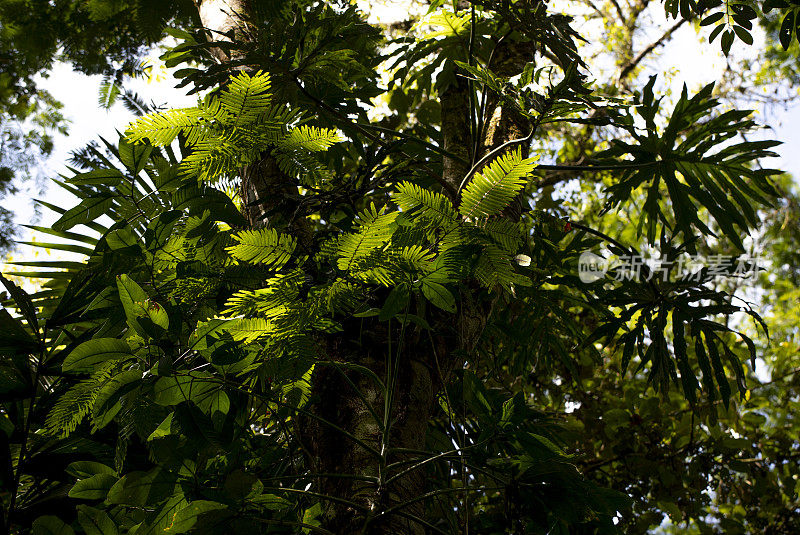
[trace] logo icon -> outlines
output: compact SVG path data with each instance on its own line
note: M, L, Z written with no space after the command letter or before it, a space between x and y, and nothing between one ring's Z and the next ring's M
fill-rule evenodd
M609 268L608 261L595 253L585 251L580 255L578 264L579 268L579 277L582 282L588 284L596 281L604 277Z

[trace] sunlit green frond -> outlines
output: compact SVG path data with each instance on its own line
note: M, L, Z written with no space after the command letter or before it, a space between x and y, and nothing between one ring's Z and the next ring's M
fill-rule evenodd
M296 238L286 234L280 234L274 229L243 230L232 237L239 243L227 249L232 256L238 260L255 264L269 265L275 269L279 269L289 260L296 245Z
M224 137L218 137L201 141L195 146L194 151L181 162L180 167L181 172L185 175L195 176L205 181L211 181L244 165L251 162L258 153L241 143L241 133L237 132Z
M318 160L313 153L300 150L288 151L276 150L273 153L280 169L284 173L288 176L297 178L302 185L307 186L318 186L333 177L333 172L320 162Z
M396 285L405 277L400 265L395 258L389 255L381 248L375 248L368 253L352 260L348 272L350 276L362 282L370 284L378 284L386 287L390 287Z
M519 222L503 218L489 220L482 226L482 230L494 241L499 245L507 252L512 253L516 253L522 244L524 234L522 226Z
M500 248L494 245L488 245L483 248L475 270L475 276L484 287L491 288L498 285L509 290L514 285L529 286L531 283L529 279L516 273L511 261L511 256Z
M231 335L234 340L246 343L252 343L259 339L267 336L273 332L273 323L264 318L244 318L228 321L223 328L223 329Z
M224 120L226 125L234 127L252 123L269 108L272 100L272 95L268 92L271 86L269 75L261 71L251 75L243 71L232 78L225 90L223 90L219 98L221 109L225 113Z
M469 14L465 11L457 15L451 11L441 10L430 14L416 23L413 29L423 34L426 39L441 37L455 37L463 34L468 31L470 20ZM434 29L427 29L430 27Z
M325 150L331 146L344 140L338 133L336 129L330 128L320 128L306 125L302 125L292 130L284 139L277 143L278 148L285 151L291 151L300 149L313 152L317 152Z
M288 310L286 305L282 299L276 299L271 293L269 289L259 289L254 291L244 290L235 293L230 297L226 303L226 307L223 311L223 316L232 316L257 314L270 318L283 314Z
M466 219L471 219L496 215L504 209L524 188L527 176L533 171L537 158L522 159L521 149L517 149L496 159L484 169L482 173L477 173L464 190L461 197L460 214Z
M405 247L399 252L398 257L405 268L411 271L421 271L429 267L436 257L431 251L419 245L414 245Z
M302 270L295 269L287 273L283 273L269 279L266 283L266 287L253 290L242 290L233 294L226 304L228 308L224 311L224 315L229 316L247 315L257 313L264 317L273 318L288 312L290 306L296 305L300 288L306 279Z
M338 278L323 286L316 289L311 293L309 297L320 310L329 314L342 313L349 313L357 308L364 298L364 291L361 286L352 282Z
M128 141L137 142L149 141L154 146L168 145L181 133L186 136L188 145L193 145L198 142L212 117L204 109L194 107L175 109L146 115L138 118L130 124L126 133Z
M403 211L411 211L419 208L419 214L430 222L435 227L443 226L454 223L457 219L457 214L450 200L441 193L433 192L413 183L405 181L399 185L393 199Z
M388 242L396 228L395 220L398 214L394 212L379 214L373 203L369 208L360 214L360 227L358 232L345 235L339 240L338 259L337 264L340 269L347 271L354 267L356 261L365 257Z

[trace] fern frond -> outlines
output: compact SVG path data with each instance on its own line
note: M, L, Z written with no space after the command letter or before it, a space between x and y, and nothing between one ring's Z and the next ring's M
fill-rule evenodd
M269 75L260 71L252 75L245 72L241 72L232 78L229 84L219 97L222 114L220 118L226 126L235 127L253 123L271 107L272 95L268 92L271 86Z
M106 110L110 110L121 93L121 88L110 75L105 75L101 83L98 98L98 103L100 107Z
M337 133L336 129L327 129L304 125L290 131L288 135L277 143L278 148L284 151L291 151L301 149L307 151L316 152L323 151L335 144L345 140Z
M435 227L447 226L457 220L457 214L451 202L444 195L428 190L410 182L403 182L398 187L393 199L402 210L408 212L420 207L420 216L425 218Z
M256 313L265 317L274 318L288 311L290 306L296 304L300 288L305 281L305 273L300 269L295 269L287 273L281 274L268 280L266 287L254 290L244 290L234 293L225 305L229 308L222 313L227 316L246 315Z
M236 132L222 136L202 140L195 146L195 150L181 162L179 169L184 175L195 176L204 181L211 181L227 173L232 172L244 165L252 162L258 155L258 151L251 148L249 144L243 139L242 132Z
M349 271L354 267L357 260L362 259L387 243L396 229L395 219L399 213L393 212L379 215L374 204L360 214L360 228L358 232L347 234L341 237L339 244L337 265L341 270Z
M353 312L363 302L364 294L362 287L349 281L339 278L330 283L313 290L309 297L315 307L324 312L331 314L339 313L348 314Z
M507 219L493 219L484 224L482 230L496 243L502 247L502 249L509 253L516 253L522 244L523 238L523 233L521 223Z
M489 217L499 213L521 192L526 183L526 178L535 167L536 158L522 159L521 150L518 149L496 159L484 169L483 173L477 173L464 190L461 197L460 214L466 219L475 219L481 217Z
M176 109L145 115L137 119L130 124L126 133L126 139L131 142L139 142L148 141L155 146L162 146L169 145L181 132L186 136L188 145L194 145L203 137L203 133L208 127L209 121L214 118L203 109L193 107L189 108Z
M279 316L287 312L288 308L285 301L275 298L269 294L268 289L260 289L252 291L245 290L236 292L230 297L226 303L227 308L223 311L223 315L229 316L259 314L269 318Z
M523 286L529 286L532 284L530 279L516 272L512 264L511 256L496 245L486 245L483 249L475 269L475 276L482 285L487 288L491 288L498 286L510 291L514 285Z
M113 367L112 363L94 373L91 377L80 382L68 390L56 403L46 419L45 426L49 434L62 438L68 437L91 411L98 395L103 386L109 379L112 373Z
M229 253L238 260L255 264L262 264L271 266L276 270L281 268L290 258L296 246L295 238L286 234L280 234L274 229L260 229L256 230L242 231L232 236L239 244L226 248Z
M492 288L497 285L508 287L514 280L514 271L510 261L509 255L496 246L492 245L487 245L483 250L479 258L475 271L475 275L481 285L487 288Z
M286 152L276 150L273 153L280 169L284 173L288 176L299 179L300 184L307 186L318 186L333 177L333 173L329 169L316 159L313 153L305 152L299 150Z
M403 248L398 255L400 262L404 268L410 271L421 271L427 269L434 260L435 258L434 254L429 250L418 245L411 245Z
M274 329L273 323L263 318L241 318L227 322L222 329L230 334L235 341L241 341L245 343L252 343L273 333Z
M354 259L350 265L349 273L351 277L368 284L379 284L388 287L398 284L404 277L403 271L393 255L388 255L380 248L376 248L365 256Z

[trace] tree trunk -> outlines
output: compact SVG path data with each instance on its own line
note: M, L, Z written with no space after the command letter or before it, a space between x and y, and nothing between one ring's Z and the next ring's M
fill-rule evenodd
M331 364L316 366L313 376L310 415L295 417L295 427L314 475L318 474L312 491L330 498L323 500L325 530L344 535L360 533L404 535L426 534L424 511L425 476L428 465L417 466L420 456L411 452L425 450L426 435L438 392L459 362L455 354L472 350L485 325L491 304L473 301L471 292L462 294L457 317L436 312L431 319L433 339L409 326L401 342L399 323L356 319L345 323L343 332L327 336L318 342L328 362L348 364L348 369ZM296 196L297 187L279 170L273 157L266 155L262 161L246 167L241 174L241 193L246 217L252 226L271 225L287 229L298 237L301 244L309 244L312 236L306 223L292 221L287 195ZM443 147L456 158L444 157L442 183L454 201L473 160L467 81L461 77L441 94ZM246 38L245 0L205 0L198 6L200 17L215 39L232 30L240 38ZM520 133L509 110L502 109L478 149L486 152ZM377 382L362 370L354 370L352 364L364 367L383 380L389 366L398 371L389 404ZM213 53L223 63L231 59L219 49ZM492 104L487 115L495 115ZM383 431L385 422L391 431Z

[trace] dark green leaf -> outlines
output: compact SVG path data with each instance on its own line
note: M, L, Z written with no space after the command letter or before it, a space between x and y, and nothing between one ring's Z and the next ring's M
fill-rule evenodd
M737 36L744 42L749 45L752 45L754 41L752 35L743 27L734 24L733 29Z
M65 359L62 365L63 371L78 372L93 371L97 366L111 360L118 360L131 358L133 354L132 350L125 341L112 338L99 338L86 341L70 352Z
M48 515L37 518L32 524L31 529L33 535L74 535L74 531L72 528L57 517Z
M430 302L439 308L448 312L455 313L456 311L456 300L452 293L445 287L439 283L423 280L422 283L422 293Z
M95 219L104 214L110 209L114 202L112 194L108 192L101 192L95 194L88 198L82 200L80 204L64 213L53 225L53 229L59 231L67 230L79 224L92 223Z
M410 291L407 284L402 284L393 288L380 311L379 316L379 321L385 321L398 315L406 308L410 298Z
M779 40L784 50L788 49L791 43L795 24L794 24L796 13L795 11L788 11L782 22L779 32Z
M704 18L700 23L701 26L711 25L723 18L724 14L723 12L716 12Z
M157 467L147 472L130 472L112 486L106 499L108 503L138 507L153 505L162 501L173 494L177 480L176 476Z
M83 505L78 507L78 521L86 535L118 535L118 529L113 520L104 511Z
M72 487L69 492L69 496L72 498L88 500L96 500L105 499L110 488L117 482L118 478L114 475L104 473L100 473L78 481Z

